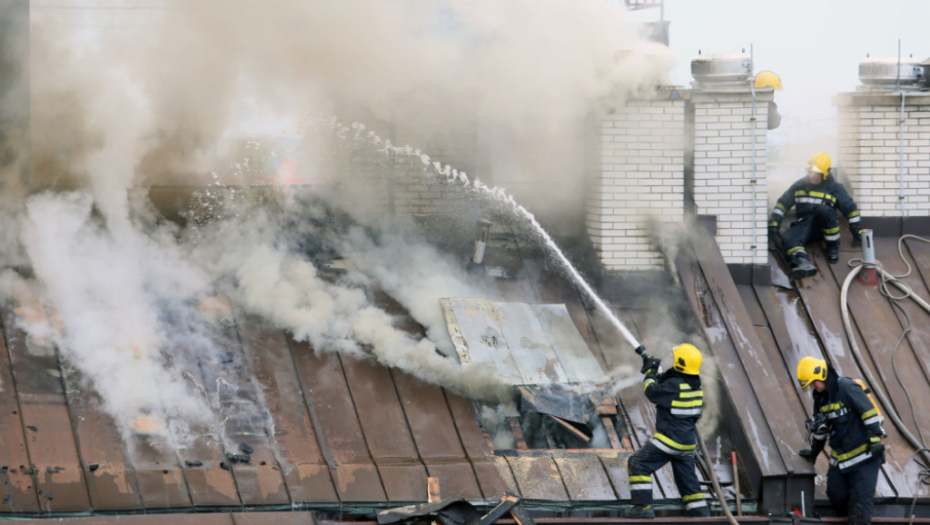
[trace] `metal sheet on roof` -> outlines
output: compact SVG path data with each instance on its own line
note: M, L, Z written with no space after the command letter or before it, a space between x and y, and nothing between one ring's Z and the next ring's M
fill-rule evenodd
M561 304L538 304L532 306L540 322L543 331L548 337L556 354L570 381L575 382L596 381L604 375L604 370L588 346L565 305Z
M521 384L525 382L499 326L499 320L493 316L500 316L493 301L478 298L465 300L449 299L440 299L440 304L461 361L464 365L473 362L493 365L502 381L508 384Z
M498 302L480 298L447 298L440 301L449 329L463 362L487 363L494 366L508 384L523 384L575 383L595 380L603 377L603 370L573 322L565 305L532 305L525 303Z

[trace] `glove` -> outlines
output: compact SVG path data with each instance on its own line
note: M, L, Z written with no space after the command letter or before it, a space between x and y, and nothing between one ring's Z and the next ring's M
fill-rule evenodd
M779 230L779 226L769 225L768 230L768 238L769 242L772 247L776 247L780 244L781 238Z
M869 449L873 456L879 456L883 457L885 450L885 445L880 442L874 443L869 447Z
M651 368L647 370L646 369L644 380L653 379L651 380L657 381L658 379L658 367L654 368Z
M806 459L811 463L814 464L819 453L815 453L810 449L802 449L797 453L802 457Z
M860 229L856 228L857 229L851 229L852 237L852 247L861 247L862 242L861 241L861 234Z
M661 364L661 360L654 357L650 356L643 358L643 365L641 369L641 373L647 374L651 370L657 374L659 368Z

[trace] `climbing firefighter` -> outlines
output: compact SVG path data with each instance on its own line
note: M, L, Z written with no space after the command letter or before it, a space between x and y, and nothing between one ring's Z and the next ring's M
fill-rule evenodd
M847 516L849 525L870 523L874 505L874 497L880 466L884 461L882 417L872 397L871 392L861 381L839 376L824 360L808 356L800 360L797 369L797 377L802 388L813 387L813 418L808 421L810 449L801 450L798 454L814 463L829 439L830 450L826 493L838 516Z
M703 400L699 371L703 356L697 348L689 344L683 344L673 348L674 367L661 374L660 360L643 351L637 350L643 357L644 391L648 399L656 405L656 432L651 440L628 459L628 471L633 507L627 517L632 518L654 518L652 474L671 460L675 481L689 516L709 516L709 510L696 474L694 454L697 442L696 424L701 415Z
M811 158L807 166L807 175L793 184L778 200L770 218L769 227L769 237L777 247L780 243L789 262L791 278L798 279L815 275L818 269L811 263L804 246L808 242L821 238L825 239L829 263L836 263L839 257L840 232L836 209L847 218L853 237L853 246L860 246L860 215L856 204L846 191L842 184L836 181L831 168L831 158L825 153L818 153ZM792 206L796 207L797 217L782 237L779 232L782 220Z

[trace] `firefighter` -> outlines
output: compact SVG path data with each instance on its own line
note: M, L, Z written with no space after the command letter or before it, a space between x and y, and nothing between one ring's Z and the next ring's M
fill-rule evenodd
M874 497L880 466L884 461L882 417L867 388L859 381L840 376L823 360L808 356L801 360L797 368L797 377L802 388L813 387L814 413L808 424L810 434L811 448L802 450L798 454L814 463L829 439L830 452L826 494L838 516L847 516L849 525L870 523L874 505Z
M837 209L848 219L850 231L853 235L853 246L860 246L860 215L856 204L846 191L842 184L836 181L831 169L831 158L825 153L818 153L812 157L806 167L807 175L793 184L778 200L770 218L769 227L769 237L776 245L780 243L789 262L791 278L798 279L815 275L818 269L811 263L805 248L806 243L821 238L826 241L828 259L831 264L837 262L839 256L840 236ZM778 233L784 216L792 206L796 207L797 218L783 236Z
M661 374L660 360L643 352L644 392L648 399L656 405L656 432L651 440L629 458L628 471L633 507L627 517L632 518L654 518L652 474L671 460L675 480L689 516L709 516L709 510L696 474L694 455L697 441L696 424L701 415L703 400L699 371L703 356L697 348L689 344L683 344L673 348L674 367Z

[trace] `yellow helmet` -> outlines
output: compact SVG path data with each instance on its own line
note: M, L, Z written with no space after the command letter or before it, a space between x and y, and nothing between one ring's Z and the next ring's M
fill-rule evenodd
M676 371L691 375L698 375L703 358L701 352L694 346L690 344L682 344L673 348L674 368Z
M820 152L811 157L806 167L807 170L813 172L823 174L824 180L830 175L832 162L830 157L824 152Z
M808 356L801 359L797 368L797 378L802 389L810 385L813 381L817 380L824 381L827 376L827 365L825 360Z
M782 90L783 86L778 75L770 71L763 71L755 76L754 87L757 89L768 88L772 88L775 90Z

